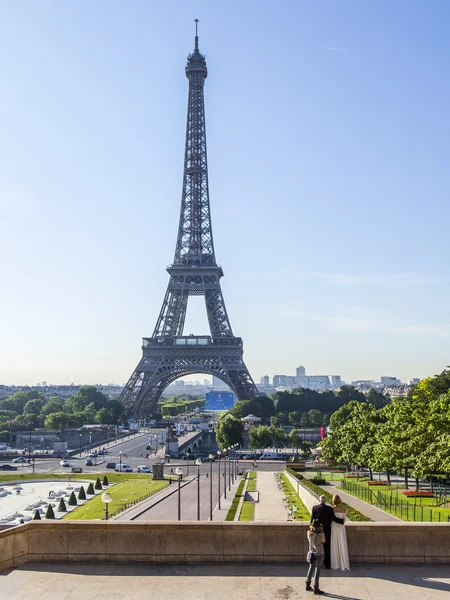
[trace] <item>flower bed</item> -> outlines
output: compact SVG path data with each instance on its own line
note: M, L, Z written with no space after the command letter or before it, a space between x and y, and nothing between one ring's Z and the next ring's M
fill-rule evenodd
M434 497L434 493L430 491L403 491L402 494L403 495L407 497L427 498L431 498Z
M372 486L387 486L389 485L387 481L367 481L367 485Z

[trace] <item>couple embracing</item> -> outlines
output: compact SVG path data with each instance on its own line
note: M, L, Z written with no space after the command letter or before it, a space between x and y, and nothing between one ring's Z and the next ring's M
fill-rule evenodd
M310 528L307 535L308 537L309 549L307 558L309 565L306 581L306 590L312 590L311 581L314 568L314 594L318 595L323 593L319 586L320 571L323 563L329 569L350 570L346 533L344 528L345 516L345 510L338 495L334 495L333 500L333 507L326 505L326 496L319 496L320 504L313 507Z

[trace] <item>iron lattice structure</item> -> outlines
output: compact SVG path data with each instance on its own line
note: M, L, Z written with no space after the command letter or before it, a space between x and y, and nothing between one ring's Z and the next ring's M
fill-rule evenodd
M145 414L152 414L163 391L168 385L180 377L196 373L203 373L216 376L229 385L239 399L248 399L257 395L258 391L243 360L243 348L242 339L233 335L220 284L223 273L222 268L216 263L211 222L208 179L204 96L204 81L207 76L206 58L199 52L197 30L196 31L194 52L188 56L185 72L189 82L187 121L182 198L177 240L173 264L167 268L170 278L162 306L152 337L143 339L143 356L122 392L120 399L127 413L136 417L145 408ZM204 295L211 336L183 336L188 299L190 295Z

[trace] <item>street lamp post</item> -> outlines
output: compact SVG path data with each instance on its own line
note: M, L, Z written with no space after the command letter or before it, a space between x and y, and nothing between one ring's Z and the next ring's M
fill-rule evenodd
M200 466L202 463L201 459L196 459L195 463L197 466L197 520L200 521Z
M231 460L231 481L234 486L234 445L232 445L231 448L231 454L230 452Z
M231 447L228 447L227 450L228 455L227 459L228 463L228 488L230 492L231 490Z
M121 471L122 463L122 451L119 452L120 462L120 468L119 472L123 472Z
M221 477L220 463L221 455L221 451L219 450L217 451L218 461L218 509L221 510L221 487L220 483Z
M80 438L80 457L81 459L82 451L82 433L79 434Z
M212 465L214 457L215 456L211 454L209 455L210 463L210 521L214 520L213 519L213 512L212 514L213 506L213 497L212 476Z
M187 456L187 477L189 474L189 461L190 455L188 451Z
M235 478L237 481L238 471L238 464L239 456L237 453L237 449L239 448L239 444L236 444L235 447L236 447L235 456L236 460L235 461Z
M183 474L183 472L182 468L178 467L175 471L176 475L178 475L178 521L182 520L181 519L181 477Z
M225 500L227 498L226 494L227 490L227 464L226 449L224 449L224 474L223 472L224 478L224 496Z
M105 505L104 512L105 510L105 519L107 522L108 518L108 506L111 501L112 501L112 497L110 493L108 492L104 492L106 493L103 493L101 498L103 502Z

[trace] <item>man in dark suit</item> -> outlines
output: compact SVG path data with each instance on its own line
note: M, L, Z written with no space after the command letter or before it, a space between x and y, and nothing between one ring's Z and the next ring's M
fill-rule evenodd
M334 512L332 507L326 504L326 497L323 495L319 497L320 504L314 506L312 510L311 523L312 523L314 519L318 519L323 528L326 540L323 545L325 554L324 561L325 568L330 569L331 562L330 555L331 521L341 524L344 524L344 520L335 516Z

